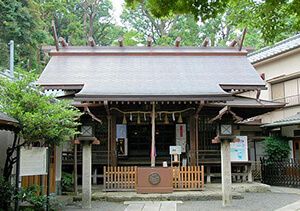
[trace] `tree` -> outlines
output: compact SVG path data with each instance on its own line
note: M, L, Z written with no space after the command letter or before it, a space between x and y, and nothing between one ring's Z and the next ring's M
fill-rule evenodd
M139 4L145 4L146 9L151 12L154 16L158 18L167 17L174 15L188 14L192 14L197 20L200 19L203 21L207 20L207 19L216 17L216 15L223 12L229 0L216 1L204 0L201 1L197 0L172 0L174 1L166 0L125 0L129 7L135 7Z
M42 30L43 22L40 18L39 7L33 0L24 1L10 0L0 0L0 37L1 55L3 52L7 52L7 43L11 40L15 40L15 59L16 63L20 65L25 68L30 68L35 69L39 68L39 57L37 56L39 53L39 46L46 40L47 34Z
M86 45L89 37L93 37L96 43L100 45L111 45L114 40L122 34L122 28L115 25L114 22L114 18L112 15L112 3L108 0L85 0L63 1L54 0L46 1L39 0L42 10L42 16L47 26L47 31L52 35L51 26L51 22L54 18L56 25L58 36L64 37L70 45Z
M57 100L54 96L43 94L40 88L34 84L35 79L34 75L23 72L14 82L3 78L0 79L0 107L2 111L18 120L22 126L19 135L24 141L22 144L18 140L8 151L13 152L18 146L37 142L41 145L57 145L66 140L70 140L77 132L77 128L79 124L76 120L80 117L80 112L69 104L71 103L64 100ZM12 166L16 160L9 157L14 154L10 152L10 156L7 156L7 162L4 171L4 176L7 180L11 174Z
M273 136L275 137L267 137L265 140L265 150L268 161L272 162L277 161L283 160L288 158L290 151L291 150L288 143L288 139L285 137L277 137Z

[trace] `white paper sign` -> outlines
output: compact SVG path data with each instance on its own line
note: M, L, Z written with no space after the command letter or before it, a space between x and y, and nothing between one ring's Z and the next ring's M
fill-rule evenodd
M127 126L124 124L117 124L116 127L116 138L127 138Z
M231 161L248 161L248 149L247 136L237 136L235 137L241 140L238 142L230 143L230 153Z
M171 155L174 154L172 155L177 154L179 154L177 155L181 154L182 150L181 152L181 146L170 146L169 149L169 154Z
M32 147L31 149L27 149L23 148L20 149L20 176L42 175L47 175L47 147Z
M186 124L176 124L176 144L177 146L181 146L181 150L182 152L186 152Z

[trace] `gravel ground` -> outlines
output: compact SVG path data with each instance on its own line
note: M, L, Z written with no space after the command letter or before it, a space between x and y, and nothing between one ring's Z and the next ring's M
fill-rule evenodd
M210 210L208 211L228 210L237 211L235 210L258 211L270 211L275 210L282 207L300 200L300 195L287 193L275 193L270 192L266 193L244 193L244 199L234 200L232 206L226 208L222 208L222 201L186 201L182 204L178 204L178 211L185 211L189 210L198 211L203 211ZM99 201L93 201L91 210L112 211L122 211L127 207L123 203L119 203ZM79 202L73 206L69 206L66 210L84 210L78 208L80 204Z

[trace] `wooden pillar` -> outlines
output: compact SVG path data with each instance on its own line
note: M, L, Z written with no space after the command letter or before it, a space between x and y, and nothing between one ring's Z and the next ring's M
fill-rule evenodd
M194 115L191 115L189 119L190 136L190 153L189 151L190 157L190 165L196 165L196 158L195 154L196 150L196 145L195 128L195 120Z
M62 192L61 187L62 170L62 146L56 146L55 149L55 158L56 156L55 163L55 177L56 189L56 193L57 195L61 195Z
M199 158L199 137L198 139L199 133L198 135L199 131L198 127L199 123L199 116L197 113L195 116L195 142L196 154L195 152L196 156L196 163L197 167L199 164L199 160L198 162Z
M232 193L231 168L230 149L230 141L228 140L224 140L222 141L221 142L221 164L222 184L222 196L223 206L230 206L232 202Z
M151 117L152 129L152 134L151 149L151 167L155 167L155 149L156 151L155 146L155 102L153 102L152 109Z
M111 148L111 164L112 166L116 166L117 165L117 161L116 144L116 118L117 117L113 116L111 118L111 138L110 142Z
M78 169L77 153L77 149L78 145L76 143L74 146L74 191L76 196L78 193L78 171L77 167Z
M111 117L109 114L107 117L107 130L108 128L107 135L107 165L110 166L111 145Z

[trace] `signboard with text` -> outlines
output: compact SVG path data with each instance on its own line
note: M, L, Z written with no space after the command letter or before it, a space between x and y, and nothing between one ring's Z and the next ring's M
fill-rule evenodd
M23 148L20 149L20 176L44 175L47 175L47 147L33 147L29 149Z
M247 136L237 136L235 137L239 139L239 142L234 142L230 143L230 153L231 161L248 161L248 149Z

